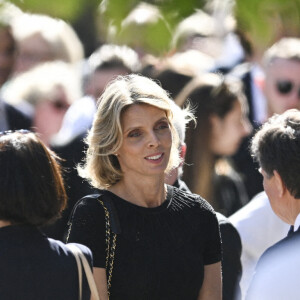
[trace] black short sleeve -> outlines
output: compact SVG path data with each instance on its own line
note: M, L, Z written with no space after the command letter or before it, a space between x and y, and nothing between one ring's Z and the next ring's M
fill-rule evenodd
M69 225L69 231L67 239L67 243L79 243L84 245L91 249L93 256L93 266L96 267L105 268L106 251L105 240L105 215L104 210L97 198L87 196L78 201L73 211Z
M219 224L215 213L209 213L208 220L209 220L207 228L207 241L204 254L204 264L207 265L215 263L221 261L221 240L220 235Z

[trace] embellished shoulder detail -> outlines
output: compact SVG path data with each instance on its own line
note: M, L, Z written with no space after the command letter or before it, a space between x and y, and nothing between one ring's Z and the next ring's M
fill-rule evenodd
M201 211L207 211L213 213L215 213L213 208L212 207L205 199L200 196L199 195L183 191L175 187L171 187L173 190L173 194L172 201L170 201L169 205L169 209L174 210L174 211L181 210L185 208L191 208L196 207L200 208Z

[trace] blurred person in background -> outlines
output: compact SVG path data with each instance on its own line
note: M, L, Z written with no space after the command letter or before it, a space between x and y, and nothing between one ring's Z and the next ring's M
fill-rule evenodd
M82 94L80 88L80 75L77 68L67 63L60 61L54 61L41 64L13 78L3 93L5 98L11 103L18 105L26 105L30 107L33 120L33 127L45 144L50 145L51 140L61 127L63 118L69 106L76 100L80 98Z
M67 23L61 19L51 17L46 15L24 13L14 19L12 25L13 31L17 44L17 52L16 61L14 69L15 74L21 73L27 71L38 64L49 61L60 60L72 64L81 64L84 57L83 45L73 28Z
M245 54L238 35L235 32L235 18L227 11L222 11L218 9L210 8L208 12L199 9L194 13L182 20L176 27L173 34L172 47L176 53L194 50L206 55L214 61L210 71L216 71L224 73L228 72L245 58Z
M231 222L223 215L217 212L217 216L220 228L222 247L222 300L238 300L240 296L240 292L239 281L242 273L241 260L240 260L242 249L241 240L238 232ZM186 128L192 119L188 112L184 109L181 109L175 102L171 104L174 118L173 122L179 138L179 151L182 161L179 167L172 169L165 177L165 182L187 192L191 192L188 187L182 179L183 171L183 166L185 159L186 150L185 135Z
M180 106L187 102L194 108L195 116L197 120L197 124L195 128L188 128L186 134L186 142L187 146L186 159L186 164L183 178L192 192L200 194L209 201L216 211L220 212L226 216L230 215L248 202L248 199L242 179L234 169L228 157L234 154L237 150L241 142L242 138L250 134L252 128L247 117L247 104L241 89L241 83L236 80L225 79L218 75L214 74L206 74L196 78L187 85L174 101Z
M268 116L266 117L271 117L274 113L281 114L287 110L293 108L300 109L300 93L299 89L300 85L300 38L284 37L277 42L265 52L263 59L263 63L265 74L265 81L263 86L263 90L267 100Z
M4 7L2 3L0 10L0 37L1 41L0 46L0 89L4 86L10 78L15 61L16 53L16 44L12 32L11 26L12 18L20 12L13 6L9 4L4 5ZM20 110L6 101L0 90L0 131L20 129L29 129L31 125L31 121L30 116L25 114Z

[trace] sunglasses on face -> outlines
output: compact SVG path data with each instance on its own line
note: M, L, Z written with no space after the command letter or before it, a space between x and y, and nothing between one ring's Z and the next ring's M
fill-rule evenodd
M276 82L276 88L278 92L282 95L287 95L291 93L294 89L296 87L295 83L289 80L280 80ZM300 85L298 88L298 93L297 93L299 100L300 98Z

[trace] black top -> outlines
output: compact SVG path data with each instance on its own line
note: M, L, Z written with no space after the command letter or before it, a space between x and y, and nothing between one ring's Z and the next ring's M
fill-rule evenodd
M4 102L4 109L6 114L9 130L27 129L31 129L30 128L32 124L32 121L30 117L26 115L18 109L17 108L2 100L0 100Z
M245 186L239 174L232 169L229 174L224 175L214 174L213 181L214 192L213 196L215 207L214 205L214 209L222 214L227 217L231 216L234 213L248 203L248 197Z
M117 237L117 242L112 279L111 295L110 299L134 300L153 299L197 299L203 280L204 265L215 263L221 261L220 238L218 222L212 207L198 195L186 193L168 185L167 197L161 206L151 208L147 208L135 205L123 199L108 191L101 191L102 197L109 198L114 205L120 222L121 232ZM92 250L94 257L94 267L105 268L105 220L104 209L96 198L91 196L83 198L79 201L74 211L70 233L69 241L82 243L86 245Z
M222 243L222 300L231 300L233 299L238 300L241 298L241 293L239 283L242 273L241 257L242 247L240 235L229 219L220 213L217 212L217 218L219 223ZM173 185L178 188L186 192L192 193L191 192L183 180L177 179Z
M239 283L242 273L241 257L242 249L241 239L239 234L237 230L231 222L223 215L217 212L217 216L219 223L220 228L222 243L222 277L223 281L222 292L222 300L230 300L234 299L237 300L241 299L241 291Z
M78 299L78 275L76 261L72 253L62 242L47 238L36 227L28 225L16 225L0 228L0 299L3 300L55 300L71 300ZM90 264L92 264L92 259L91 252L84 245L77 245L86 256ZM83 285L83 299L90 299L90 294L86 279Z

